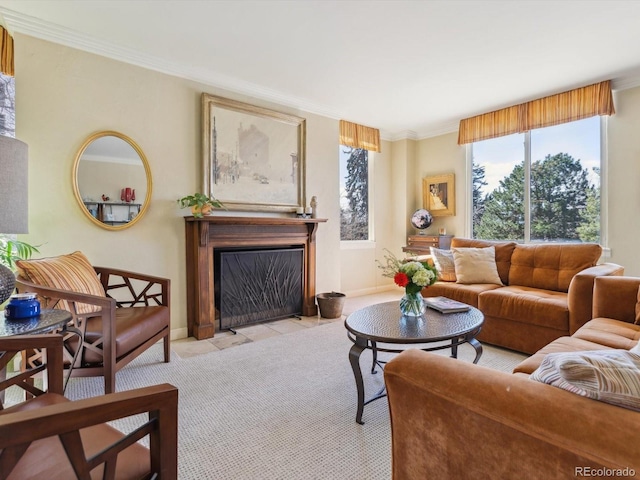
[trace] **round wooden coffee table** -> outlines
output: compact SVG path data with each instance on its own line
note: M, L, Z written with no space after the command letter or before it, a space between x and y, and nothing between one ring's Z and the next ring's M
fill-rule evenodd
M384 388L369 400L365 401L364 383L360 366L360 356L365 349L370 349L373 353L372 373L376 373L375 366L382 364L377 359L377 352L401 353L404 349L381 347L377 343L406 345L419 344L429 344L439 342L448 342L443 344L419 349L426 351L451 349L451 357L457 358L457 347L465 343L469 344L475 349L476 355L473 363L477 363L482 355L482 346L476 338L480 331L484 321L484 316L478 309L471 307L467 312L443 314L428 308L422 317L405 317L401 315L398 300L369 306L356 311L347 317L344 323L350 340L354 343L349 352L349 359L354 374L358 398L356 422L361 424L364 405L387 395Z

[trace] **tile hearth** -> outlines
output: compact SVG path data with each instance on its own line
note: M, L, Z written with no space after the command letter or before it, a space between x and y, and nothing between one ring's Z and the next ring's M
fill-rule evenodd
M217 332L213 338L204 340L197 340L192 337L171 341L172 352L182 358L187 358L202 354L221 350L243 344L258 341L278 335L285 334L308 328L312 328L316 326L345 320L347 315L358 309L368 305L389 301L399 300L402 295L401 290L394 289L375 294L346 298L342 317L333 319L326 319L318 315L310 317L290 318L236 328L236 335L229 331Z

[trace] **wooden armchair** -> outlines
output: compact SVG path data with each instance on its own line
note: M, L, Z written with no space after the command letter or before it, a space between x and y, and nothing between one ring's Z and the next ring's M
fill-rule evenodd
M98 282L99 295L45 285L40 276L33 273L27 278L29 271L26 267L37 262L48 262L45 267L49 268L59 257L68 262L75 259L76 252L70 255L19 263L16 287L19 292L30 292L37 293L43 308L64 308L72 313L74 326L82 332L83 341L79 343L77 335L68 335L65 340L65 365L68 369L75 358L71 373L72 377L104 376L105 393L113 393L115 389L116 372L162 338L164 349L164 362L170 362L170 280L140 273L101 267L92 267L82 255L91 273L86 273L85 281ZM74 264L73 269L56 271L53 279L58 280L61 273L78 272L78 265ZM39 361L37 354L29 359L31 363ZM70 283L74 285L85 286L82 282Z
M23 388L29 397L26 401L5 408L0 403L0 479L44 478L48 480L89 479L177 479L177 414L178 390L169 383L75 401L70 401L62 395L63 381L63 336L49 334L0 338L0 368L4 368L15 354L26 349L43 349L47 363L0 380L1 392L13 385ZM106 423L118 419L147 413L133 432L124 434ZM46 368L48 390L37 388L32 376ZM147 436L149 448L137 442Z

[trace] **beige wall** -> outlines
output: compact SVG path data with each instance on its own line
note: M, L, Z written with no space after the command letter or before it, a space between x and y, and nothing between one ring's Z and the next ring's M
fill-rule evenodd
M625 275L640 276L640 256L638 252L640 233L640 217L637 213L640 207L640 87L614 93L614 102L617 113L608 119L608 167L607 171L608 183L607 209L608 229L608 245L611 249L611 257L607 260L625 266Z
M206 92L301 116L307 118L307 198L317 195L319 216L330 220L320 226L317 237L317 291L340 290L338 150L338 120L318 116L222 91L210 87L119 62L23 35L17 34L15 38L17 137L29 144L29 234L20 238L40 246L41 256L50 256L82 250L95 265L111 266L168 277L172 280L172 325L175 337L186 334L185 252L183 216L188 212L177 208L176 199L200 189L201 93ZM82 213L74 198L72 186L72 168L74 157L89 134L102 130L113 130L126 134L137 142L146 155L153 175L153 193L150 207L145 216L131 228L123 231L109 231L92 224Z

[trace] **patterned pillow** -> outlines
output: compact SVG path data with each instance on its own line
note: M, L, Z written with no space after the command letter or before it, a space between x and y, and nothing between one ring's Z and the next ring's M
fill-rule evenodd
M82 252L77 251L70 254L47 258L31 260L17 260L16 264L19 275L36 284L52 288L105 297L105 292L92 265ZM100 307L88 304L76 303L76 313L82 314L100 311ZM55 308L73 311L67 300L60 300Z
M495 258L495 246L480 248L452 248L453 257L455 265L456 282L462 284L492 284L503 285L497 270Z
M450 250L446 250L430 247L430 253L432 257L434 265L438 273L438 280L449 282L456 282L455 266L453 254Z
M640 288L638 289L637 298L637 302L635 306L635 322L633 322L637 325L640 325Z
M616 405L633 410L640 411L640 354L636 353L632 350L608 350L560 353L551 353L546 355L539 368L531 374L530 379L548 384L586 397Z

